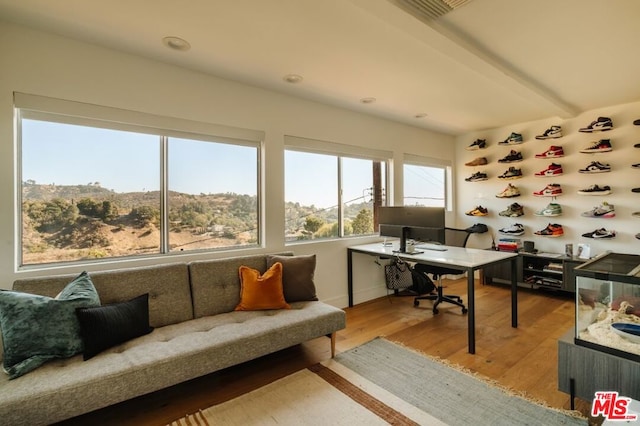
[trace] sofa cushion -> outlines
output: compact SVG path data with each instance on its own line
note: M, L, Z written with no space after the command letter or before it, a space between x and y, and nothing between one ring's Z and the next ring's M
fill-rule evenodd
M264 274L260 274L260 271L246 266L240 266L239 271L241 286L240 302L235 309L237 311L266 310L277 309L290 309L284 298L282 279L282 264L276 261Z
M318 301L314 280L314 276L316 264L316 255L310 255L287 256L277 255L267 255L267 267L271 267L274 263L279 262L283 264L283 288L285 300L290 303L300 301Z
M83 345L80 335L80 327L75 312L76 308L100 306L100 299L88 274L84 272L65 287L56 298L12 291L0 291L0 325L2 329L4 348L3 367L12 379L19 377L38 367L48 360L55 358L66 358L82 352Z
M82 340L84 344L83 359L88 360L104 350L137 337L150 333L154 329L149 324L148 293L127 301L98 307L80 308L75 311L79 321Z

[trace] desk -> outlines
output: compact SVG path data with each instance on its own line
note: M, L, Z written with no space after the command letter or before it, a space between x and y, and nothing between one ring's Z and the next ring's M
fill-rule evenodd
M381 243L368 244L348 247L348 287L349 307L353 306L353 262L352 257L354 252L381 257L393 257L397 256L406 261L436 266L450 267L454 269L464 270L467 274L468 290L467 304L468 310L468 339L469 353L475 354L475 306L474 283L474 272L487 266L510 260L511 272L512 327L517 328L517 253L503 252L487 250L457 247L445 246L446 251L423 250L420 254L394 253L400 245L396 242L391 246L385 246Z

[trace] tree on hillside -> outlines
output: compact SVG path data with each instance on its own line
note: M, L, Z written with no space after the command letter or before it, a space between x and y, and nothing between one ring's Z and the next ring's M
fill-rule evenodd
M305 221L304 228L307 231L312 234L316 233L324 224L325 222L321 219L314 216L308 216Z
M366 209L361 209L357 215L352 222L353 233L357 235L368 234L373 233L373 220L372 215L370 210Z

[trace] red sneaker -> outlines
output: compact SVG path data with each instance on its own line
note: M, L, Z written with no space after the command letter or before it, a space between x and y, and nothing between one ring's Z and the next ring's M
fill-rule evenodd
M559 164L553 163L547 167L548 168L534 174L535 176L540 177L549 177L558 176L563 174L563 170L561 165Z
M545 159L546 158L554 158L563 157L564 155L563 148L560 146L550 146L548 150L540 154L535 154L535 158Z

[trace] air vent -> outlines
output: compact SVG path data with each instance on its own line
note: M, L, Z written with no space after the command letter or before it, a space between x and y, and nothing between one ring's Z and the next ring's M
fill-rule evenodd
M465 5L472 0L389 0L393 3L404 9L406 11L420 19L434 20L453 10Z

